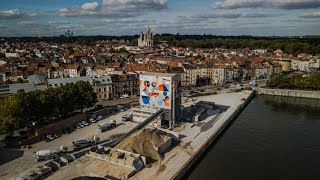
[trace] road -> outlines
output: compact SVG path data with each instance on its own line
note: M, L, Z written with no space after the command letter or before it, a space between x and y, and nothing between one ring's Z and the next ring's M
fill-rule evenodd
M128 122L122 122L121 117L130 111L124 111L106 118L98 122L77 130L70 134L64 135L50 142L44 142L44 141L34 144L32 148L27 150L17 149L4 149L0 150L0 157L2 161L0 165L0 179L14 179L18 177L22 177L30 171L36 167L44 164L49 161L41 162L36 162L33 157L33 153L36 151L50 149L59 149L60 146L64 145L71 149L72 147L72 142L81 139L92 139L93 136L98 136L102 140L114 137L126 133L135 127L138 123ZM117 121L117 127L111 130L101 133L98 129L98 124L107 123L112 119Z

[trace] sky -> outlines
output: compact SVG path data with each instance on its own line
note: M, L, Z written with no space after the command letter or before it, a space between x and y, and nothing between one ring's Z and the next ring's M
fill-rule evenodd
M228 35L280 36L320 35L320 0L91 0L0 0L0 36L12 36L16 37L27 36L55 36L62 35L69 29L76 35L110 35L114 36L129 35L135 35L140 33L150 26L155 35L164 33Z

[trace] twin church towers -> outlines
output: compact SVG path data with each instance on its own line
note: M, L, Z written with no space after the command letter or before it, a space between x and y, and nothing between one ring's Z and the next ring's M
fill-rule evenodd
M151 29L148 25L148 28L146 32L141 32L140 36L138 40L138 46L143 47L153 47L153 32L152 34Z

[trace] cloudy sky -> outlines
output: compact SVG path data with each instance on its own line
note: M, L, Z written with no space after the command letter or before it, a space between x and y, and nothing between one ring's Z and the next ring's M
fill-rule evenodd
M52 36L61 35L69 29L76 35L133 35L139 33L150 25L155 33L205 34L222 35L256 35L261 36L284 35L320 35L320 0L94 0L90 1L86 0L0 0L0 36Z

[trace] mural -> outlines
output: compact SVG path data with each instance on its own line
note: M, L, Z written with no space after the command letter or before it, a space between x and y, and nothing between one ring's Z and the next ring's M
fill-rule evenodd
M153 106L161 108L170 109L171 107L171 84L172 80L171 77L164 77L154 76L140 75L140 104L143 105Z

